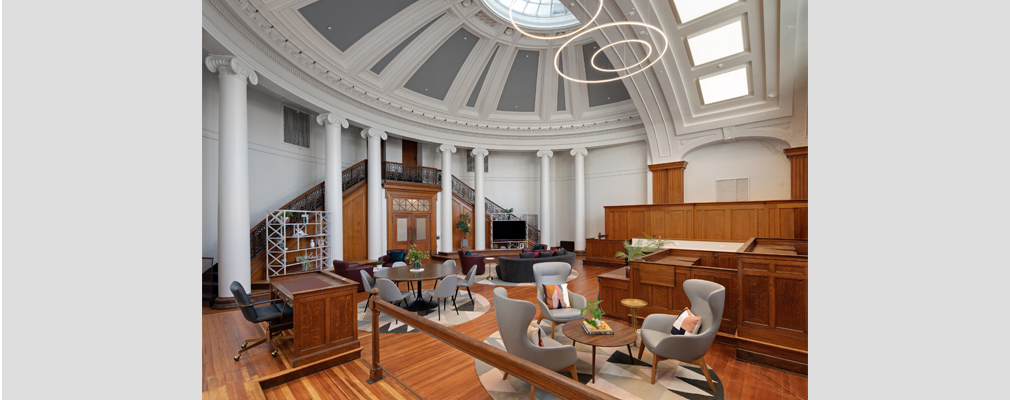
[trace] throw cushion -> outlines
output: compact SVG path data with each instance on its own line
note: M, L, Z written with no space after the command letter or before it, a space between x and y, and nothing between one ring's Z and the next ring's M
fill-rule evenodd
M390 251L389 254L390 254L390 258L389 262L400 262L404 261L404 257L405 253L404 251Z
M534 258L538 258L541 257L541 252L539 251L534 251Z
M689 309L684 309L674 323L670 333L673 335L696 335L700 330L700 317L694 315Z
M542 332L540 328L536 323L531 321L528 327L527 331L527 335L531 343L538 346L543 347Z
M468 255L472 255L470 251L465 251L465 254Z
M558 248L555 254L556 255L565 255L567 251L563 248Z
M520 258L534 258L535 254L532 252L524 252L519 255Z
M526 248L522 249L522 252L525 253L532 253L533 251L534 250L529 248Z
M567 288L567 282L566 284L554 285L543 285L544 298L549 310L550 309L570 308L569 292Z
M535 244L533 250L540 250L544 248L544 246L540 244Z

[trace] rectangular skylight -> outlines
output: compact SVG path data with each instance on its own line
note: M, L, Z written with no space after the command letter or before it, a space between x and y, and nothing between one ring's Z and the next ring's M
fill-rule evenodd
M704 105L738 97L744 96L749 94L748 71L746 67L699 80Z
M744 51L743 33L742 28L743 28L742 21L738 21L710 31L703 34L688 38L689 50L691 54L694 65L697 66L735 54L739 53Z
M677 14L680 18L681 24L686 23L700 17L722 8L726 6L738 2L735 0L671 0L674 4Z

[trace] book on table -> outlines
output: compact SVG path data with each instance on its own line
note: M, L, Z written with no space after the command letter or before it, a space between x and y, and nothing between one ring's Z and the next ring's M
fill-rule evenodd
M609 326L606 321L600 321L600 326L595 327L583 320L582 326L587 334L592 335L599 335L614 334L613 330Z

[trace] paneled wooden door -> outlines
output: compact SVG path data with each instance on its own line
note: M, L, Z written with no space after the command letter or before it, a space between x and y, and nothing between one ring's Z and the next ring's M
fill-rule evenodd
M392 215L393 231L393 239L390 244L389 249L407 249L410 245L414 244L423 251L429 248L430 244L430 238L428 234L430 225L429 215L426 213L395 213Z

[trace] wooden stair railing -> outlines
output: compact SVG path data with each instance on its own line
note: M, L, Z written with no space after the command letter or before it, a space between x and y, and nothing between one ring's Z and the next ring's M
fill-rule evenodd
M411 312L406 311L379 298L377 289L373 288L371 305L373 338L372 343L372 363L368 383L374 383L382 380L385 370L380 363L381 336L378 324L380 311L415 328L420 331L517 378L562 399L604 399L609 400L617 398L580 383L567 376L537 365L440 324L434 323Z

